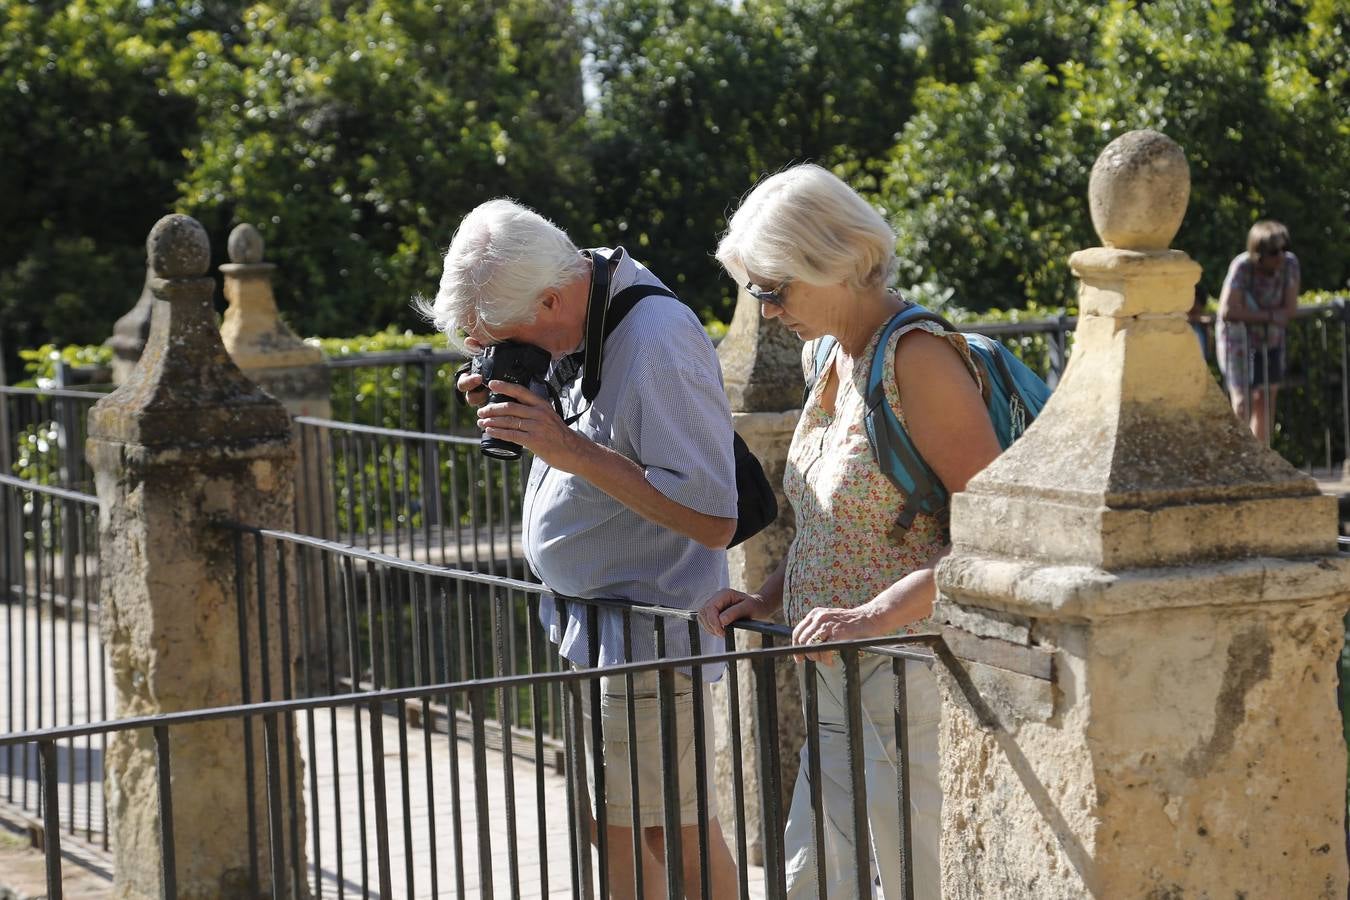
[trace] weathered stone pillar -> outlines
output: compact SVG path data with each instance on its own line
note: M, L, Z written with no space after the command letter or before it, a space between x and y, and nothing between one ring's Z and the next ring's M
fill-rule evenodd
M104 344L113 351L112 368L112 381L117 384L122 384L134 369L139 359L149 334L151 311L154 299L150 284L152 273L147 269L145 282L141 293L132 308L115 322L112 335Z
M221 519L270 528L288 528L291 518L295 452L285 409L241 375L224 350L214 321L207 237L196 220L178 214L160 219L148 238L152 325L140 362L120 388L96 404L90 413L88 450L100 502L101 633L113 671L118 716L146 715L232 704L242 700L232 535L213 523ZM265 885L270 881L264 779L258 776L253 802L259 816L259 847L249 847L243 723L235 720L170 730L178 893L185 898L247 897L250 856L256 859ZM105 785L115 859L115 895L122 899L160 896L155 756L150 732L114 734L108 749ZM271 672L280 672L278 603L270 596L262 604L271 612ZM255 605L249 644L254 699L262 695ZM265 773L261 734L254 733L255 771ZM300 843L286 851L303 856L303 818Z
M780 511L778 520L763 532L728 552L731 586L742 591L755 591L785 557L796 528L792 513L781 491L788 447L799 416L802 398L801 343L790 332L760 315L758 301L741 291L731 325L718 350L736 430L759 459L777 492ZM716 787L721 797L733 797L732 767L741 767L744 777L748 855L751 863L763 864L760 797L761 740L772 736L760 734L756 713L754 676L750 665L742 662L738 670L742 755L732 755L727 724L728 702L726 678L714 688L717 741ZM777 665L778 749L783 780L781 809L786 810L797 768L797 754L805 738L794 663L787 659ZM740 649L762 646L761 637L743 634L738 637ZM724 822L730 841L735 823Z
M1185 318L1200 268L1182 252L1167 249L1186 209L1190 176L1181 148L1159 133L1129 132L1106 147L1092 169L1091 216L1105 246L1074 253L1070 263L1082 283L1076 347L1061 385L1027 434L953 500L953 554L940 566L938 616L951 624L950 644L963 660L956 678L938 667L942 685L943 885L945 898L1218 897L1345 898L1347 886L1345 842L1346 751L1335 701L1336 667L1350 587L1350 561L1335 557L1335 504L1237 422L1194 348Z

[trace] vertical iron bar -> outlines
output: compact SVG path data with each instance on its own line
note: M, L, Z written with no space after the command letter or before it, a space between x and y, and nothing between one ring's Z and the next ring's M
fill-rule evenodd
M571 678L565 684L564 718L566 730L565 743L567 796L570 826L568 830L572 869L571 887L574 900L584 897L588 900L593 896L590 845L587 824L593 819L586 805L586 779L583 756L584 731L580 682Z
M699 856L700 861L701 897L711 898L711 866L708 797L708 774L706 768L706 743L709 737L705 732L702 667L695 663L691 668L692 700L696 798ZM702 651L700 629L696 619L691 618L688 623L691 657L696 659Z
M502 737L502 757L504 782L504 795L507 831L507 854L511 897L517 897L520 893L515 791L514 758L512 728L514 724L512 705L508 697L508 691L514 694L514 688L502 688L499 697L499 721ZM502 608L502 613L497 616L497 628L496 635L498 658L507 659L512 641L508 629L514 618L509 615L511 608L511 598L509 590L503 595L494 591L495 599ZM502 675L516 674L509 667Z
M62 552L63 595L65 600L66 675L67 724L75 725L74 701L75 697L74 648L75 563L76 548L74 544L75 532L71 521L75 508L74 502L68 498L62 500L60 507L61 513L60 529ZM75 738L68 740L67 769L67 785L68 830L73 835L75 831L75 800L76 796L75 761L76 755ZM68 431L66 437L71 437Z
M489 900L494 896L493 881L493 863L489 822L489 813L485 737L485 708L487 700L482 689L470 689L469 700L472 728L472 746L474 770L475 802L475 820L478 830L478 852L480 896Z
M359 859L363 899L369 897L369 877L367 823L366 819L364 755L361 733L361 705L353 705L352 710L354 742L356 753L357 778L356 782L359 847ZM358 620L359 600L357 596L355 569L352 557L343 557L344 602L347 622L349 693L360 693Z
M638 749L636 719L635 681L633 673L625 673L626 690L626 716L631 814L631 838L636 898L645 897L643 862L645 846L641 816ZM632 635L632 613L630 608L623 608L622 616L623 661L633 662Z
M897 739L897 799L901 828L901 863L903 883L902 900L910 900L914 897L910 794L910 772L909 757L910 745L908 732L907 683L906 660L897 657L892 659L892 667L895 684L895 731Z
M866 896L870 891L871 882L870 841L867 812L859 663L858 650L847 649L840 652L843 667L844 694L848 742L850 783L852 798L852 814L854 858L859 896Z
M62 894L59 806L57 783L58 779L55 742L51 740L39 741L39 752L46 868L47 894L49 900L61 900Z
M295 727L294 716L287 712L282 720L287 782L286 789L288 804L288 824L292 897L302 897L301 884L304 878L298 817L302 807L298 794ZM289 614L289 582L285 557L287 545L277 540L275 551L277 575L281 681L283 698L289 700L294 698L291 668L292 658L290 644L291 621Z
M664 827L667 897L680 897L684 895L682 838L680 827L679 777L676 744L678 738L675 712L674 669L667 666L658 670L659 733L661 742L663 777ZM665 660L667 655L664 619L654 616L655 646L657 659Z
M246 579L242 533L235 531L234 536L236 612L241 680L241 703L246 706L251 703L251 676L249 662L249 651L247 614ZM258 841L258 824L255 806L256 790L256 778L253 742L253 718L246 716L243 721L246 790L247 794L246 809L247 827L249 842L249 862L250 888L255 896L260 892L260 876L257 859Z
M396 703L398 730L400 772L402 791L402 805L405 863L405 887L408 898L417 896L414 884L414 858L412 840L411 794L408 759L407 712L405 700L400 699Z
M825 851L825 834L827 819L823 806L822 773L820 743L820 724L818 706L818 664L807 658L804 662L804 696L806 736L814 844L815 866L818 896L827 897L827 859Z
M173 812L171 778L171 764L168 726L158 725L152 729L156 748L156 758L161 855L161 888L163 896L172 900L177 897L175 846L173 830Z
M531 724L533 729L537 834L538 842L540 883L546 896L549 882L548 865L547 831L545 821L544 742L544 727L540 717L544 691L538 681L534 681L531 686L532 715ZM526 595L526 628L527 654L530 660L531 674L535 674L536 647L534 638L535 632L534 624L538 621L538 595Z
M605 753L602 714L603 694L600 675L593 675L587 682L590 701L590 754L594 794L593 799L599 879L599 896L606 897L610 894L609 874L608 820ZM599 669L599 643L600 639L599 610L595 604L585 604L588 636L587 642L588 666L592 671Z
M392 898L392 877L390 869L390 861L387 814L387 798L384 761L382 709L378 700L373 699L368 702L368 713L370 721L370 749L374 787L379 888L379 897Z
M284 830L281 794L279 738L277 732L277 725L274 713L266 713L263 717L266 769L268 817L272 898L280 898L284 896L282 892L285 881Z
M775 659L755 659L754 665L756 690L756 725L760 763L760 806L765 865L766 896L780 898L786 896L785 855L783 844L782 790L781 773L778 756L778 728L776 666ZM765 634L762 645L767 648L774 645L773 636Z
M465 900L466 893L463 839L463 828L461 812L461 788L460 790L457 702L453 694L447 690L445 697L449 753L449 774L451 797L450 807L452 816L452 843L456 877L456 893L458 900ZM448 601L448 593L442 596Z
M2 570L6 627L6 678L5 682L6 702L6 726L8 730L17 730L21 727L15 721L15 698L14 657L16 649L14 635L14 605L11 598L15 567L14 538L20 529L12 525L10 499L14 489L8 485L0 485L0 544L0 554L3 558ZM15 754L13 745L7 745L4 750L6 786L5 797L12 804L14 797L13 789L15 770L14 762ZM0 418L0 440L9 441L4 418ZM3 416L8 400L0 394L0 416ZM4 368L0 358L0 370ZM0 381L4 374L0 371Z
M745 816L746 807L745 802L744 779L741 762L744 758L740 717L739 662L734 660L728 663L727 673L728 721L732 764L733 796L736 824L736 839L739 900L749 900L748 869L748 843ZM726 630L730 651L737 652L737 629Z

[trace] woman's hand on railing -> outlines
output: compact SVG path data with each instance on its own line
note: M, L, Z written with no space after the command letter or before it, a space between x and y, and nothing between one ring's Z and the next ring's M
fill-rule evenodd
M804 646L826 642L845 641L881 636L890 632L885 623L876 613L871 603L852 608L817 607L810 610L793 630L792 643ZM834 661L834 652L810 652L795 656L798 660L809 659L814 662L832 665Z
M730 589L724 589L706 602L697 615L700 626L706 631L718 637L725 637L726 627L736 621L747 618L768 619L777 610L778 605L758 594L750 594Z

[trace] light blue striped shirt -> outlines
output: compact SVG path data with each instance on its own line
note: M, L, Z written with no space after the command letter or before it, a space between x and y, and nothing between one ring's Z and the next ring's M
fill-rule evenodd
M731 417L715 349L695 314L683 302L657 295L641 300L619 324L606 342L601 390L588 409L577 380L561 399L567 417L585 408L574 430L638 463L650 484L671 500L704 514L735 519L737 509ZM645 518L581 478L533 460L523 510L525 557L547 588L568 597L620 599L687 610L694 609L729 584L725 550L713 550ZM566 621L560 621L551 596L541 603L541 622L566 658L584 667L589 661L589 631L585 607L569 604ZM599 616L599 665L624 662L621 616L603 609ZM653 616L635 614L632 618L633 662L656 658ZM635 283L661 285L650 271L625 254L611 277L611 295ZM666 657L690 655L689 626L673 618L666 623ZM702 653L721 653L724 641L700 631ZM722 665L703 668L705 681L720 679Z

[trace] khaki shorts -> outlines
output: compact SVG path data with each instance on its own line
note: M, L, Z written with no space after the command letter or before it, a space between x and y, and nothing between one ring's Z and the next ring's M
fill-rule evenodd
M632 828L632 775L629 743L627 681L622 677L601 677L601 723L604 745L605 799L607 826ZM633 694L639 810L639 821L642 827L661 827L665 824L662 751L657 672L634 674ZM696 825L698 821L692 682L690 676L676 672L674 678L676 750L681 825ZM704 768L709 822L716 818L713 760L714 741L711 687L703 683ZM584 751L589 797L596 795L593 756L590 749L592 731L590 683L582 683Z

